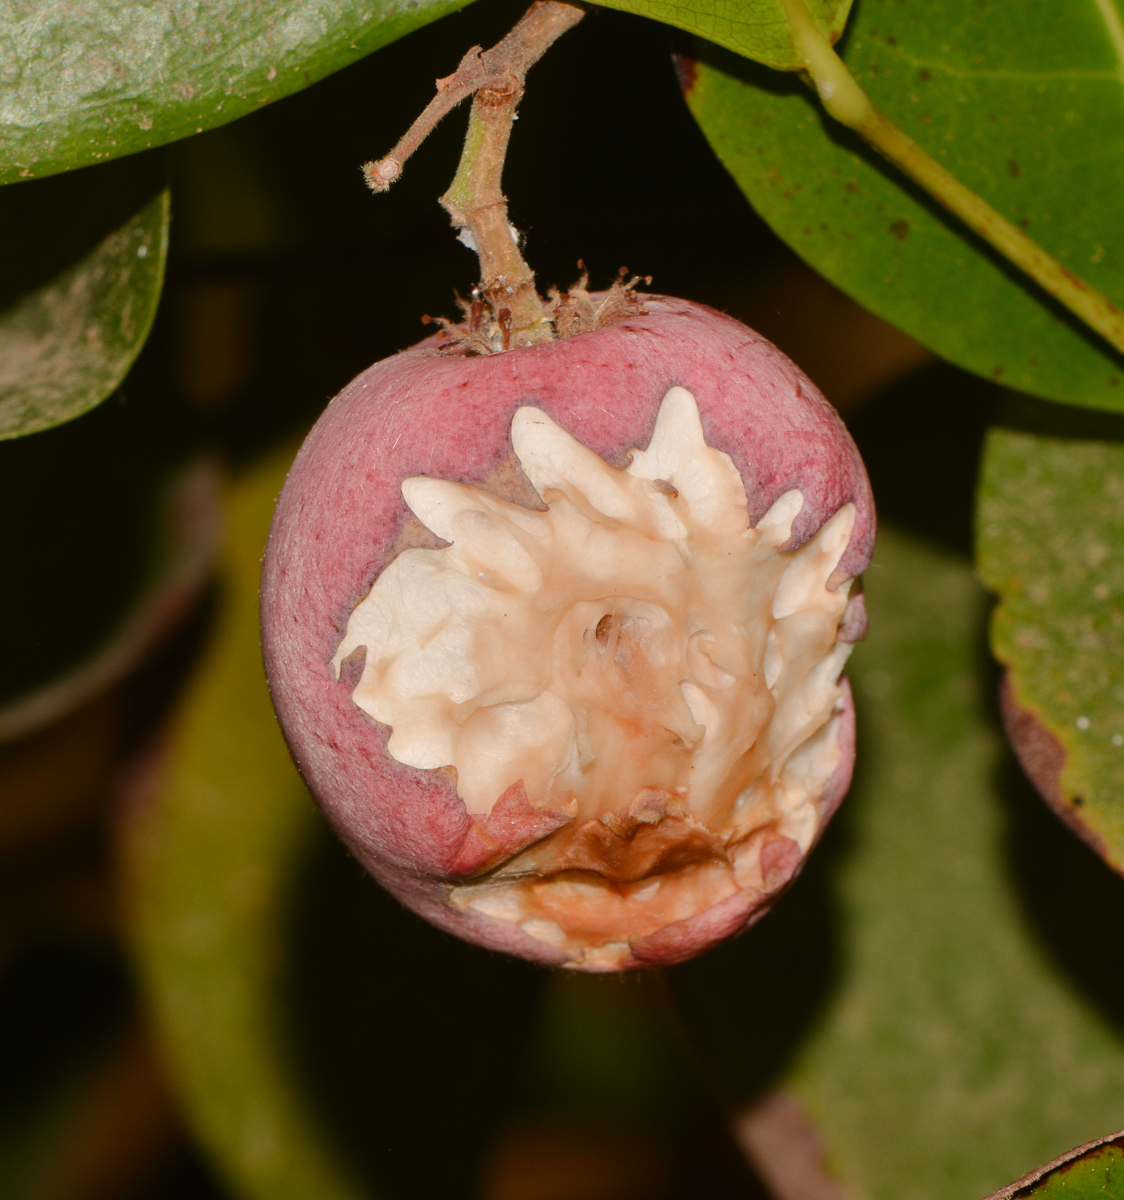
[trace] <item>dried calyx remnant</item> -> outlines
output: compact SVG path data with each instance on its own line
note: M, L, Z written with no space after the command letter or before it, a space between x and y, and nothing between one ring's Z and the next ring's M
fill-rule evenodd
M828 588L853 530L856 506L845 504L803 547L782 552L805 500L797 488L783 493L753 528L748 521L745 486L730 457L707 444L692 393L675 386L664 397L650 445L613 468L534 406L514 415L510 435L518 462L542 503L530 509L470 485L423 477L404 480L401 491L412 512L447 546L406 549L394 559L352 613L332 666L362 654L363 668L352 698L373 719L391 727L390 756L411 767L449 770L470 815L530 806L551 816L555 829L540 841L448 887L452 906L510 922L585 969L611 969L629 960L631 942L743 892L768 893L801 862L820 829L823 792L840 761L841 672L851 647L838 640L849 587Z
M488 52L473 46L452 76L437 80L437 95L389 154L362 167L366 181L375 193L385 191L401 175L404 163L445 114L471 95L473 103L460 164L453 182L441 201L464 243L478 255L482 278L470 302L460 301L464 319L460 326L438 319L451 335L449 348L469 354L500 352L584 333L625 316L645 311L635 290L640 278L628 279L624 268L608 293L593 300L588 293L586 276L567 291L551 289L545 299L539 296L534 275L521 254L519 232L510 224L501 177L516 109L522 97L525 73L556 39L583 18L584 8L554 0L538 0L510 33Z
M623 267L607 292L591 295L588 289L588 276L580 259L581 278L565 292L551 287L543 304L545 327L550 333L550 340L565 338L600 328L624 317L643 315L648 311L636 289L639 283L651 283L651 277L628 276L627 268ZM497 310L483 300L482 285L474 289L471 301L456 296L464 320L459 325L444 318L423 317L425 323L436 322L450 336L440 349L469 355L498 353L517 346L510 310L504 306Z

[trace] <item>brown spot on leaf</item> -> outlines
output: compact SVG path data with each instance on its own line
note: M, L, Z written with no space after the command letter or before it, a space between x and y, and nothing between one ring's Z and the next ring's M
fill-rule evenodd
M898 239L902 241L906 240L910 233L910 226L907 220L903 219L898 219L889 226L889 231Z
M1022 174L1022 169L1016 160L1013 157L1009 159L1008 158L1007 167L1009 174L1013 177L1017 177Z
M673 64L678 84L684 95L688 95L692 90L697 80L698 72L697 61L675 53L673 57Z
M696 42L695 37L677 30L672 36L672 61L678 83L684 95L689 95L697 82L698 72Z

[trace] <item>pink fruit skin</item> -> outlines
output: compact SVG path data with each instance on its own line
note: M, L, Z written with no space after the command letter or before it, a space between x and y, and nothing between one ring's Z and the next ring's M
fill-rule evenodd
M765 339L723 313L666 296L644 298L649 312L566 340L477 358L438 353L441 335L370 367L331 402L298 453L278 502L264 560L261 600L264 657L274 703L297 766L332 824L361 863L409 908L466 940L548 964L561 962L558 952L510 923L447 905L447 885L493 854L506 854L551 830L560 819L511 796L499 817L471 818L445 775L403 766L385 753L387 734L351 701L354 673L336 681L330 664L351 613L388 562L408 512L400 492L401 481L417 474L475 483L509 456L511 418L519 405L534 404L607 461L616 462L630 448L647 446L661 400L670 387L681 384L695 395L708 443L729 454L745 481L751 523L756 523L783 492L798 487L806 499L787 549L804 543L845 503L854 502L858 516L836 578L858 575L868 565L875 532L874 508L862 460L837 414L796 366ZM625 968L679 962L746 928L762 915L803 866L796 843L763 849L767 890L742 893L638 941ZM854 714L848 689L841 738L843 757L824 796L825 821L850 785L854 754ZM846 641L863 637L866 619L858 596L840 634Z

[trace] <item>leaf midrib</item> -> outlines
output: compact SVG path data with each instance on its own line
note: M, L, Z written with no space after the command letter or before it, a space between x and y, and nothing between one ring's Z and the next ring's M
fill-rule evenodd
M1110 41L1116 54L1118 62L1117 77L1124 83L1124 22L1113 0L1093 0L1104 24Z

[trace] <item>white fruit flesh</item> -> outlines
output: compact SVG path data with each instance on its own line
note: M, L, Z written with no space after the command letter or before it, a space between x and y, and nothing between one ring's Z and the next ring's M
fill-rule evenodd
M413 768L454 768L457 790L469 813L484 816L511 786L521 783L531 805L570 816L568 824L471 882L451 885L450 903L518 923L529 935L557 946L577 965L611 968L628 958L630 942L746 889L768 890L759 858L769 841L785 837L806 853L820 825L823 790L839 761L840 674L850 648L837 640L848 588L827 589L854 525L854 505L843 506L804 547L782 552L804 499L796 489L782 495L754 528L749 525L744 484L729 456L707 445L694 399L684 388L672 388L663 401L650 445L621 470L610 466L534 407L518 409L512 424L512 448L546 510L528 509L476 487L430 478L408 478L401 488L408 506L431 531L452 544L440 549L407 549L391 562L352 613L332 666L366 649L354 703L392 730L387 750Z

